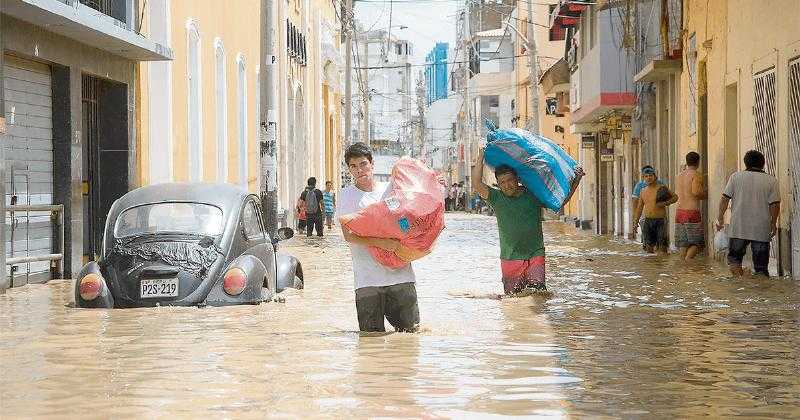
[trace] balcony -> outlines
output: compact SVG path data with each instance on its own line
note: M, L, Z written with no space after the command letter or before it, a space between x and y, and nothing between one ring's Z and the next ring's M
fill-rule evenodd
M134 4L135 0L3 0L3 14L42 28L48 31L134 61L152 61L171 60L174 54L169 47L157 43L135 32Z

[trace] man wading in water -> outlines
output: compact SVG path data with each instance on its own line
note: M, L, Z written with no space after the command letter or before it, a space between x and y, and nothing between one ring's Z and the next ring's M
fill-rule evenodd
M355 289L355 299L360 331L365 332L385 332L384 316L398 332L415 332L420 321L415 284L415 275L410 263L402 268L392 270L374 261L367 247L373 246L394 252L399 257L408 261L412 260L414 252L402 246L398 240L354 235L346 228L343 218L383 199L390 185L388 182L375 182L373 175L373 159L370 147L363 143L359 142L348 147L345 153L345 161L354 180L354 185L348 185L341 190L336 210L345 239L351 248Z
M690 152L685 156L687 166L677 177L676 193L678 197L675 221L675 237L676 245L680 251L681 258L688 262L693 259L705 244L705 231L700 208L701 202L707 197L701 173L698 170L701 155L695 152Z
M545 282L545 252L542 229L542 203L520 183L516 173L511 167L503 165L496 167L495 174L499 190L491 187L483 183L482 176L484 161L484 148L479 153L476 165L472 168L471 181L473 189L494 208L498 224L502 278L505 295L525 295L533 293L547 293ZM562 206L570 200L584 174L583 170L578 167L575 171L575 177Z

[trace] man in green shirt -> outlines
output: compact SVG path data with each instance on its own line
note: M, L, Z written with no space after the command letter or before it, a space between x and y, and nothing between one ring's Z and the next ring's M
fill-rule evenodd
M482 181L482 171L484 163L484 149L480 149L476 165L472 169L472 188L494 208L497 219L500 242L500 254L504 291L508 295L523 292L546 292L545 281L545 253L542 229L542 203L520 183L516 173L511 167L503 165L496 167L495 174L499 189L489 187ZM584 174L583 170L579 166L575 171L575 176L564 204L570 200Z

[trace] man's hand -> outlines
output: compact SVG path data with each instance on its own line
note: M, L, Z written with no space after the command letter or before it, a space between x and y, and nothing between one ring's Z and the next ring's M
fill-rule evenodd
M770 227L770 238L774 238L777 234L778 230L777 225L773 223Z
M715 223L715 227L718 232L724 228L724 220L720 218L718 218Z

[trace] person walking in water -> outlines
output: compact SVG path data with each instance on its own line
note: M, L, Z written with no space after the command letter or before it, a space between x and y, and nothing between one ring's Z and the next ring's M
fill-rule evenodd
M700 208L701 202L708 196L703 181L703 176L698 170L701 155L693 151L686 154L686 168L678 174L676 181L676 193L678 197L675 221L675 241L682 259L688 261L693 259L705 244L705 231Z
M780 211L780 196L778 180L773 176L764 172L765 158L761 151L751 150L744 155L745 170L733 174L729 179L719 203L716 229L721 230L724 226L724 215L732 201L730 224L728 230L729 244L727 261L732 274L740 277L743 273L742 263L748 244L751 248L754 274L769 276L770 241L777 233L777 222Z
M639 227L639 219L643 214L645 219L641 223L643 244L647 253L655 253L666 254L668 250L667 213L666 208L677 201L678 197L666 187L657 183L657 177L654 169L648 168L643 171L646 186L641 191L639 201L634 213L633 226L634 233Z
M322 216L324 211L323 202L323 195L321 191L316 188L316 177L310 177L307 181L307 187L301 194L301 199L305 203L306 219L307 217L306 228L307 237L311 237L314 230L316 230L317 236L322 237L323 235L323 223Z
M326 225L329 230L332 228L333 222L333 217L335 209L336 200L335 193L332 189L333 185L332 181L326 181L325 188L323 192L323 204L325 215L325 221Z
M400 257L409 256L409 251L395 239L359 236L349 231L342 222L342 218L382 200L390 186L389 182L375 182L373 174L373 159L371 149L365 143L357 142L348 147L345 153L345 160L355 185L348 185L340 191L336 211L336 215L341 224L344 238L351 247L357 316L360 330L364 332L385 332L384 317L399 332L412 332L417 330L420 321L415 283L415 274L410 264L398 269L390 269L380 264L371 256L368 247L373 246L394 252Z
M471 179L473 189L494 208L498 226L500 245L500 261L504 294L509 295L547 292L545 281L545 250L542 229L542 203L526 188L522 186L514 169L505 165L498 166L494 171L499 189L490 187L483 182L484 151L483 147L479 152L476 165L472 168ZM575 171L575 178L565 199L564 205L570 200L584 174L583 170L578 167Z

